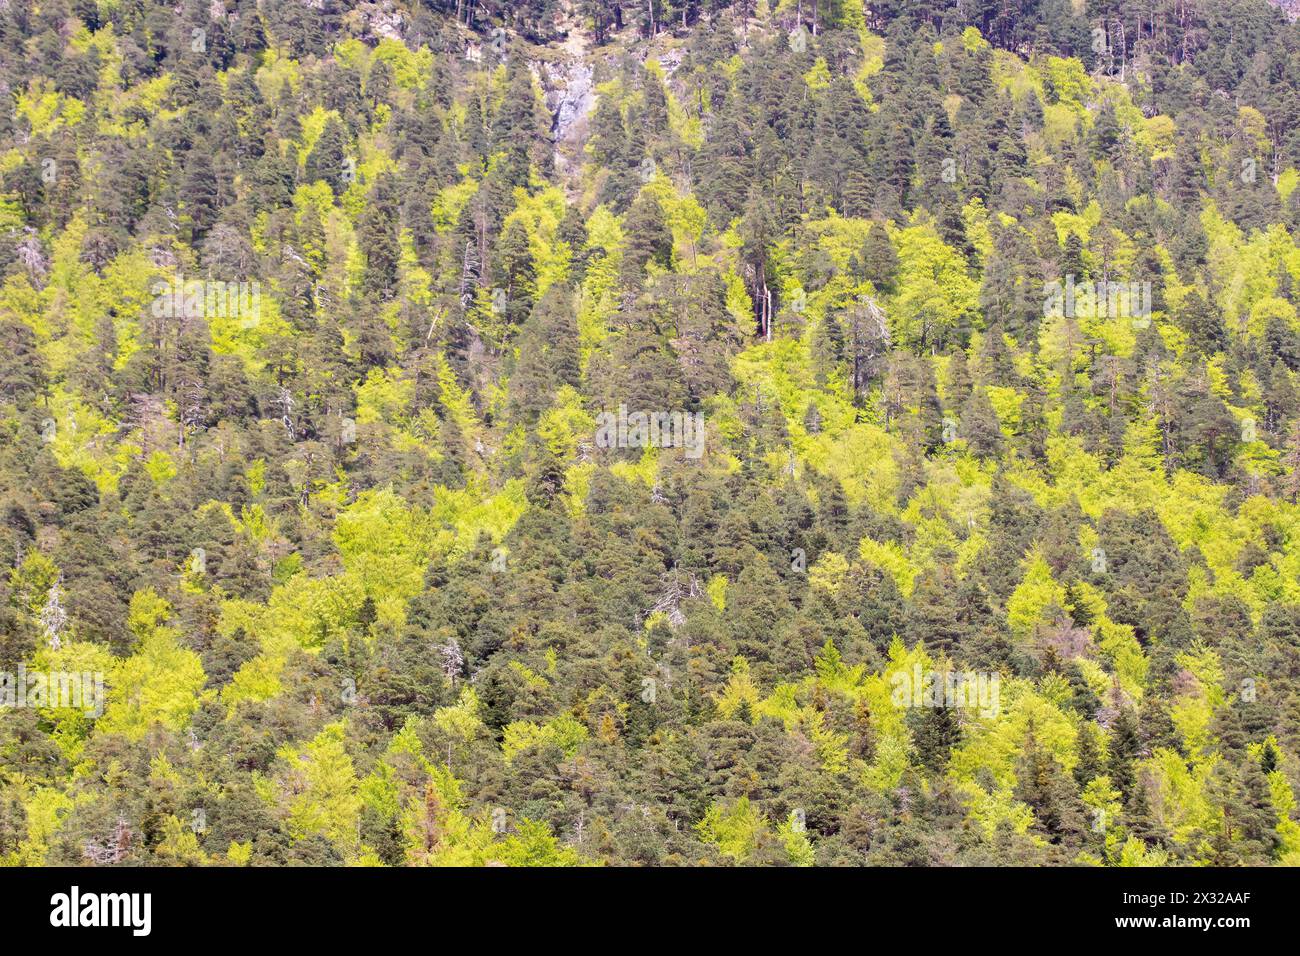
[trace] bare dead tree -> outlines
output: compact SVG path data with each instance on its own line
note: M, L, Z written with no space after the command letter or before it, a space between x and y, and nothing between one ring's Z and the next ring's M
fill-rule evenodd
M704 592L698 577L692 571L684 574L675 568L672 572L666 572L661 578L663 589L649 613L663 613L667 619L670 627L676 628L685 622L685 616L681 609L681 604L686 600L700 597Z
M104 843L88 842L83 848L83 857L95 865L115 865L124 860L129 852L133 835L125 816L119 816L111 836Z

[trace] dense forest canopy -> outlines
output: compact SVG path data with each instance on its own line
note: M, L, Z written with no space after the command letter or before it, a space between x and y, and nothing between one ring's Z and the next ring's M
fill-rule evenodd
M1264 0L764 0L528 1L0 0L0 861L7 864L1298 865L1300 853L1300 27Z

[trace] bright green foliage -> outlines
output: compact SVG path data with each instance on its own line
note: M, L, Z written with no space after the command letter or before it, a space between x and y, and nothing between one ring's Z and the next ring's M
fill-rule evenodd
M141 3L0 4L0 357L0 672L103 678L104 710L38 697L0 713L0 861L7 865L1167 865L1294 865L1300 861L1300 705L1300 142L1294 127L1300 28L1258 0L1207 5L969 4L599 4L384 4L382 13L276 0L231 0L209 17L206 48L192 48L186 11ZM607 416L654 420L654 430L608 442ZM247 310L217 305L231 288L248 291ZM1092 47L1101 11L1115 50Z

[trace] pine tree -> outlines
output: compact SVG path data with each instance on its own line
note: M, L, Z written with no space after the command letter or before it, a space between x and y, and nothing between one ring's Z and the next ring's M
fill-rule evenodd
M352 168L347 165L345 130L335 117L330 117L326 122L322 131L311 151L307 156L303 170L303 180L308 183L324 180L337 195L348 187Z
M359 237L365 252L365 268L362 279L362 289L382 301L387 301L396 294L398 282L397 200L396 185L392 177L386 174L380 176L373 187L359 226Z

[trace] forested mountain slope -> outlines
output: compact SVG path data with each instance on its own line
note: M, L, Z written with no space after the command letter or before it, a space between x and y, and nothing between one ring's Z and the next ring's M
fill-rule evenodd
M0 860L10 864L1280 864L1300 864L1300 246L1300 28L1263 0L860 2L849 0L485 2L3 0L0 7L0 689ZM68 675L88 675L79 702L54 692Z

